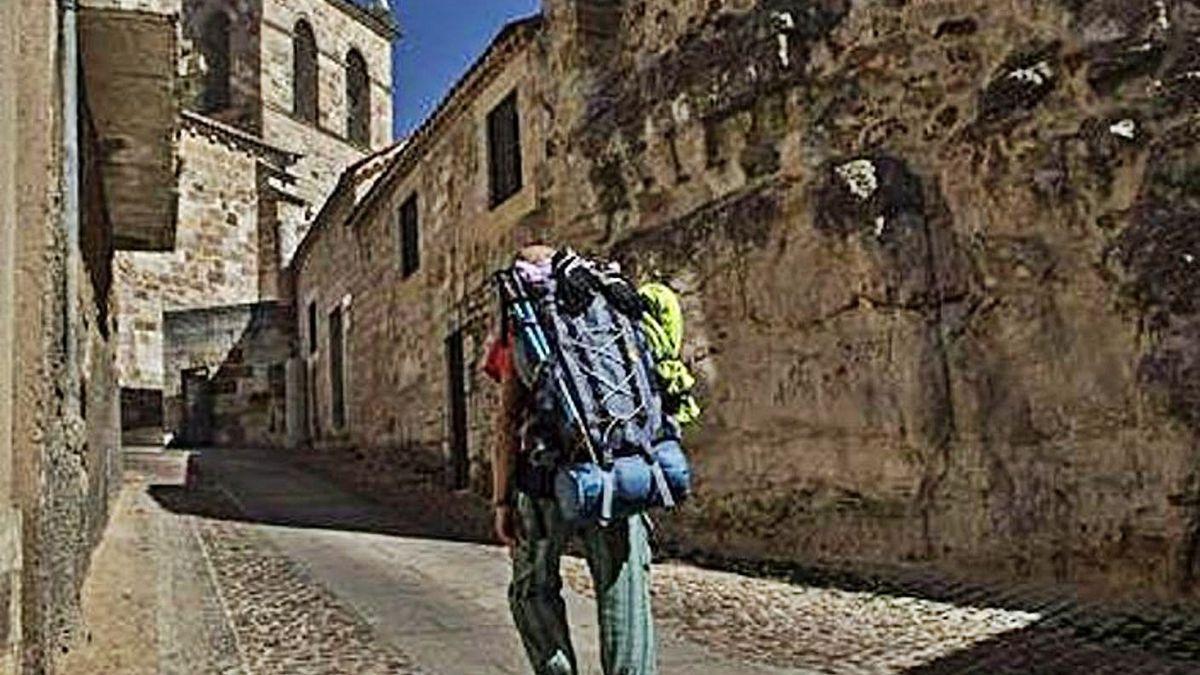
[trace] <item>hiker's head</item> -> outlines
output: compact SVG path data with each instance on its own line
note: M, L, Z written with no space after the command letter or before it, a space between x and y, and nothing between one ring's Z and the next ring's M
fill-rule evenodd
M556 250L553 248L544 244L533 244L521 248L516 254L514 262L524 262L532 264L537 264L548 261L555 255Z

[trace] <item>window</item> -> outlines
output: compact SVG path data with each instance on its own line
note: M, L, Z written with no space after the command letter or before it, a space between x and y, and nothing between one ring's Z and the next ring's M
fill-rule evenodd
M339 305L330 315L330 364L331 386L332 416L333 428L338 429L344 428L346 422L344 368L344 333L342 309Z
M305 21L301 21L296 24L294 31L293 89L294 97L294 113L299 119L316 124L318 120L318 53L314 34L310 25Z
M308 328L309 354L316 354L318 349L317 330L317 310L315 302L310 302L308 309Z
M346 98L347 102L347 136L351 142L364 146L370 146L370 84L366 62L359 51L352 49L347 56Z
M420 257L419 215L417 195L413 194L401 206L399 214L399 237L402 274L404 278L410 277L419 269Z
M516 92L515 91L489 113L487 120L488 153L490 188L490 207L495 208L522 189L522 165L520 143L520 127Z
M200 101L200 110L205 113L218 112L231 106L231 64L230 19L224 12L216 12L205 22L200 42L200 48L206 68L203 90Z

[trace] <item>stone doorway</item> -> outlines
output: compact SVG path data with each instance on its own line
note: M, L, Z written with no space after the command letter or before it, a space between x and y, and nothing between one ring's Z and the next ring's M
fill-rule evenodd
M182 438L178 439L179 444L190 447L211 445L213 439L212 388L207 367L185 369L181 372L184 418Z
M449 482L452 489L462 489L467 487L469 482L469 463L467 395L466 371L464 359L464 338L461 330L453 333L446 339L446 353L448 372L448 402L450 441L449 468Z

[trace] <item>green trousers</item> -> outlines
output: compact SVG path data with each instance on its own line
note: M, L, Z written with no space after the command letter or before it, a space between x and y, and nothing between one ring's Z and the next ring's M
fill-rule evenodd
M581 537L597 596L603 673L607 675L655 675L657 671L656 648L650 602L649 573L651 559L648 528L644 516L634 516L606 527L590 526L574 532L563 522L554 500L537 499L518 493L517 514L521 537L513 553L513 578L509 590L510 608L536 675L577 675L579 671L570 638L565 605L561 593L560 559L568 539L575 534Z

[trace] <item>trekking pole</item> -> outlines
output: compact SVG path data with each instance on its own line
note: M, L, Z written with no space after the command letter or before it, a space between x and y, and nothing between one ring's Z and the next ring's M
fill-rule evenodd
M526 340L534 349L538 369L550 367L554 385L559 391L561 400L565 402L566 412L577 432L582 438L590 459L599 466L600 461L588 429L576 402L560 370L553 369L551 348L537 317L523 283L512 270L502 270L495 275L497 287L503 306L507 307L510 314L525 335Z

